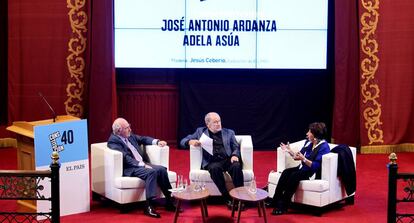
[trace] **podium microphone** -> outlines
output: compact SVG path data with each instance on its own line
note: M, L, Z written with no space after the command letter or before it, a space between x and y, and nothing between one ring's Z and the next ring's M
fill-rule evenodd
M53 115L53 122L57 121L56 120L56 116L57 117L55 112L51 105L50 105L46 99L42 94L41 92L38 92L39 95L48 106L51 111Z

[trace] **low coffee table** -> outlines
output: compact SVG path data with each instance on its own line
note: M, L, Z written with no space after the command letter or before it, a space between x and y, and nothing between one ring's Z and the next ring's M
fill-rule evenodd
M265 190L258 188L257 189L256 193L253 193L249 192L249 187L242 186L244 187L239 187L235 188L230 191L230 195L233 199L233 205L232 212L231 216L234 217L235 205L237 202L238 206L238 218L237 222L239 223L240 221L241 209L242 202L253 202L258 204L258 213L260 218L263 211L263 215L265 223L267 223L266 213L264 201L268 196L268 194Z
M179 212L181 205L182 200L187 201L200 200L200 205L202 217L202 219L204 223L206 222L205 218L208 217L207 204L206 199L209 195L209 194L208 190L204 189L205 190L195 191L191 188L193 187L189 187L185 190L180 192L173 192L171 195L176 198L177 202L177 207L174 218L174 223L176 223L178 218Z

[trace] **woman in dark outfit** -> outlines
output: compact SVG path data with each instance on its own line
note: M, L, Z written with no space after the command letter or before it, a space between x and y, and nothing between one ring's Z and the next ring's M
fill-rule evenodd
M280 215L286 213L292 197L296 190L301 180L309 180L314 174L320 170L323 155L329 153L330 149L328 144L324 139L326 132L326 125L321 122L316 122L309 125L309 129L306 135L307 139L302 149L298 152L293 152L290 148L289 143L285 144L281 143L280 147L291 155L294 160L299 160L302 162L298 166L291 168L285 169L282 173L279 179L272 202L274 208L271 215Z

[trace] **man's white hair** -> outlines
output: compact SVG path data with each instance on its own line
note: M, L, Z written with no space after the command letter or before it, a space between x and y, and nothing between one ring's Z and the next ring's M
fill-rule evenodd
M117 118L113 123L112 128L113 134L118 135L120 132L122 128L121 124L119 123L124 119L122 118Z
M206 114L205 117L205 123L208 124L211 120L211 115L215 114L220 117L218 113L214 112L210 112Z

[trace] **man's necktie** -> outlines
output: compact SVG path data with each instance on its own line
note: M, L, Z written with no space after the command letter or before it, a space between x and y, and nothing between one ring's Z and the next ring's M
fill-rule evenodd
M142 157L134 146L130 143L128 139L125 139L125 143L131 151L135 158L139 163L140 166L143 166L144 164Z

